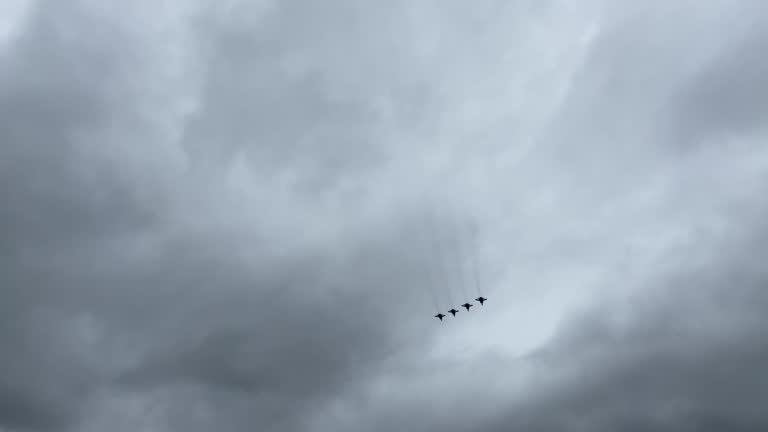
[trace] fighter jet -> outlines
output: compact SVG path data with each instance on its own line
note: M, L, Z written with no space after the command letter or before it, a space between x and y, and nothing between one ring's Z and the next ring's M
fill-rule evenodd
M434 316L439 319L441 321L444 319L442 318L446 316L445 315L441 313L438 313L438 314Z
M460 306L465 307L466 310L469 311L470 307L474 306L473 305L468 303L466 303Z
M455 309L452 309L447 312L451 313L455 318L456 313L459 312L459 311Z
M479 301L481 305L483 305L484 301L488 300L487 299L481 296L482 297L480 297L474 300Z

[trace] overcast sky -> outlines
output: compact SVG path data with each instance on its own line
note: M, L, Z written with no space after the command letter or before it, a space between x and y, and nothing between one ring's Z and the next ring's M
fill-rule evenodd
M272 431L691 432L768 430L768 145L768 5L762 0L661 1L571 0L209 1L5 0L0 6L0 432ZM476 292L467 266L462 273L451 263L476 259L487 304L441 322L432 317Z

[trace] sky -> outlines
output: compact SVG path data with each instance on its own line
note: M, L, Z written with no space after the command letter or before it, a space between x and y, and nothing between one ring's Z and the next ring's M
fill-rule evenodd
M768 427L768 338L768 222L768 57L768 8L763 1L485 0L351 1L187 1L7 0L0 11L0 432L182 431L495 431L652 432L765 431ZM478 292L490 300L441 322L433 317ZM478 269L480 284L471 283L470 268Z

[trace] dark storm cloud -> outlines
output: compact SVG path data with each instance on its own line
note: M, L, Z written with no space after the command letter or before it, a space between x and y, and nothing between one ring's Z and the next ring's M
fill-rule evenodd
M0 174L4 204L1 215L5 235L23 237L27 243L40 244L98 229L104 233L123 228L139 216L136 207L130 201L130 193L120 183L113 180L94 187L92 178L104 176L105 167L88 157L88 147L78 140L79 136L105 128L109 118L123 114L121 108L108 98L108 87L123 85L120 58L109 52L120 49L119 40L99 43L100 34L109 30L92 21L74 41L61 34L71 30L73 22L90 19L59 4L45 4L32 13L26 30L3 55L3 66L0 72L0 137L3 143ZM23 247L14 238L3 238L4 247Z
M386 313L394 299L418 288L408 281L420 278L408 264L409 257L397 251L398 244L357 248L353 260L337 262L321 257L311 258L306 262L287 262L273 270L259 272L270 277L259 281L259 274L244 276L236 290L226 286L236 280L238 269L229 269L226 277L207 293L199 294L195 300L179 298L182 309L171 318L181 326L160 340L137 369L128 372L119 380L129 389L148 389L178 386L183 391L187 383L211 392L235 393L254 401L247 411L278 420L300 419L302 406L318 397L331 395L343 389L345 383L368 373L372 366L390 355L396 343L393 337L408 325L418 325L410 319L393 326L392 315ZM395 315L414 313L413 307L403 305ZM416 342L400 340L398 350ZM194 286L200 285L205 278L201 274ZM404 234L398 230L394 235L398 237Z
M402 249L401 240L419 228L405 218L356 239L340 239L321 254L311 251L281 258L248 229L188 232L186 226L166 226L168 203L136 189L135 176L156 176L153 171L136 173L98 157L120 149L108 140L110 128L118 128L141 145L140 136L131 135L142 102L134 76L141 76L143 58L133 57L138 39L120 33L123 27L75 3L41 2L20 36L5 53L2 71L0 118L2 141L2 300L0 426L36 430L63 430L88 421L98 393L171 391L171 398L159 408L174 411L191 398L232 417L226 430L251 430L256 419L264 429L301 421L303 406L318 398L338 391L392 351L414 342L393 339L411 323L413 304L400 306L398 313L387 313L391 300L414 292L413 280L423 278L410 255L419 248ZM374 145L342 155L354 147L346 131L360 138L370 126L355 114L364 104L345 108L345 102L334 103L307 77L307 86L278 81L254 98L239 93L214 70L204 94L204 110L190 123L185 140L205 141L212 151L228 153L228 136L249 135L259 148L285 157L270 157L261 167L302 172L315 158L306 149L282 149L292 142L300 142L302 130L313 130L329 122L334 128L326 138L339 148L315 153L359 165ZM231 64L250 52L224 54L218 46L219 60L211 63L236 71L244 66ZM209 125L238 111L233 106L252 107L230 123ZM339 176L350 167L345 163L327 168L321 158L322 169ZM197 426L206 431L223 420L217 414ZM270 64L256 61L251 72ZM187 397L188 384L200 389ZM208 200L204 190L195 202ZM170 423L184 424L183 417ZM392 322L401 312L405 318Z
M2 55L0 74L0 198L0 249L3 258L0 264L0 336L3 353L0 359L3 371L0 381L0 426L57 429L77 417L77 405L96 378L68 340L70 315L60 309L58 302L71 296L77 298L82 291L77 280L58 279L56 267L63 257L77 255L84 241L113 233L132 229L145 223L141 208L137 207L121 183L107 174L105 167L92 163L77 135L100 129L112 114L119 114L119 108L106 99L105 86L119 84L120 68L111 52L121 47L117 39L101 43L99 33L107 33L108 29L91 20L89 24L78 28L78 37L71 39L65 35L89 16L55 2L39 4L23 32ZM77 262L76 267L65 271L77 274L87 262Z

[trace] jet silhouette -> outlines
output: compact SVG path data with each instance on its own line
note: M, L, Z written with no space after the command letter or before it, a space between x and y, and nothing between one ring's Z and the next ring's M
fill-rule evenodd
M473 305L468 303L466 303L460 306L465 307L466 310L469 311L470 307L474 306Z
M439 319L441 321L444 319L442 318L446 316L445 315L441 313L438 313L438 314L434 316Z
M487 299L481 296L482 297L480 297L474 300L479 301L481 305L483 305L484 301L488 300Z
M452 309L447 312L450 312L455 318L456 313L459 312L459 311L455 309Z

